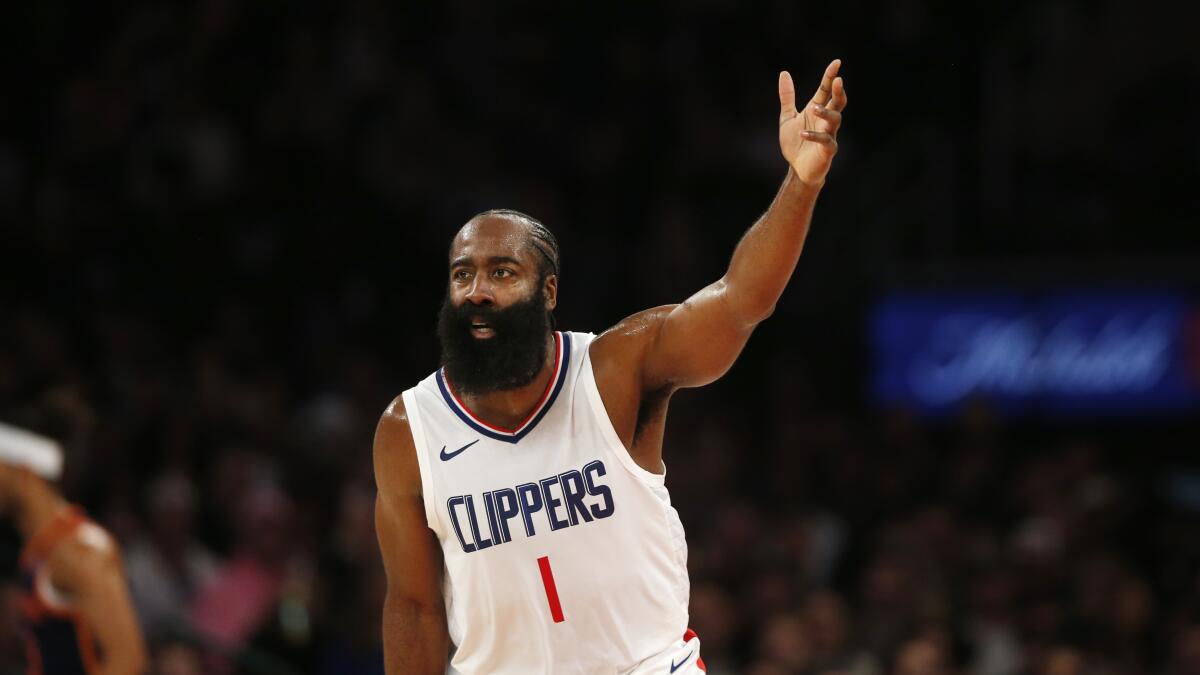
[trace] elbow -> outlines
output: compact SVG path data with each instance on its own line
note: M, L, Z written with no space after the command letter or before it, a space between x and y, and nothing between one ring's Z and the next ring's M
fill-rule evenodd
M770 301L758 307L756 312L753 313L751 320L752 325L756 325L770 318L775 312L777 305L776 301Z
M450 647L444 620L439 621L428 613L421 618L393 610L390 614L386 609L383 618L382 633L385 672L389 675L402 673L406 674L439 675L445 672L450 652Z
M384 612L411 618L439 617L444 615L444 602L440 595L408 592L394 588L390 584L384 596Z
M385 643L406 652L411 660L422 663L431 669L444 668L446 655L449 649L447 625L444 607L440 602L427 601L396 593L387 593L384 599L382 626Z
M723 279L720 283L720 289L727 309L741 327L746 328L752 328L773 315L776 309L779 294L748 291L742 289Z
M748 298L736 303L732 303L734 313L742 327L751 329L772 316L775 312L777 304L777 297L763 297L761 298Z

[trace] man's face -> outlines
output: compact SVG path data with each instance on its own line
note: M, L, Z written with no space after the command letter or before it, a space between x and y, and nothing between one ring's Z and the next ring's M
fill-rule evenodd
M551 329L550 313L556 302L557 277L543 275L523 221L503 216L485 216L471 221L458 233L451 247L447 296L439 316L438 330L446 373L452 385L462 393L483 393L520 387L534 379L545 361L548 335Z

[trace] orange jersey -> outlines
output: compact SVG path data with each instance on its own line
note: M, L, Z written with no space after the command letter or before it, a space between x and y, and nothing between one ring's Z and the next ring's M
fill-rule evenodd
M82 617L52 585L49 570L45 563L47 557L56 546L80 527L91 522L78 507L73 506L63 510L26 542L20 557L22 592L21 605L25 626L25 641L29 675L87 675L99 672L99 657L90 628Z

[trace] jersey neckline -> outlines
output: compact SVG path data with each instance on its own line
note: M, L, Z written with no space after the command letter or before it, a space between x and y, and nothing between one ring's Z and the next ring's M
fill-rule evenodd
M517 443L535 427L551 408L563 386L570 360L571 341L568 334L560 331L555 331L555 357L554 374L536 405L522 422L514 428L506 428L491 424L476 416L458 397L451 389L443 367L437 371L437 384L444 400L448 406L463 422L476 431L490 438L510 443Z

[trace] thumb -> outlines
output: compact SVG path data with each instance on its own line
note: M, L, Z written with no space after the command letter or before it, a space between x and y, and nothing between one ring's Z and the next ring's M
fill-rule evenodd
M781 109L780 112L780 122L781 124L787 120L795 117L797 113L795 105L795 93L793 81L788 71L781 71L779 75L778 86L778 91Z

